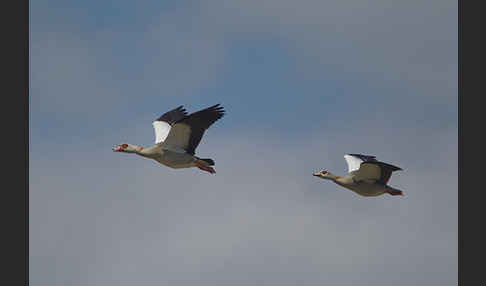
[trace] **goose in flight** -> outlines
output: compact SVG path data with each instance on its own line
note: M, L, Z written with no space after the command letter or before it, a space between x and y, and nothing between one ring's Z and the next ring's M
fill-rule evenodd
M400 168L383 162L377 161L375 156L371 156L358 154L346 154L344 157L348 166L348 174L345 176L336 176L325 170L315 173L312 175L321 178L331 180L337 184L354 192L362 196L379 196L385 193L392 195L403 195L403 192L388 185L387 184L393 172L402 169Z
M215 170L211 167L216 163L211 159L202 159L195 156L195 150L201 140L204 133L212 124L223 116L225 111L219 104L215 105L188 115L182 105L165 113L153 122L155 134L155 145L145 148L140 146L129 144L123 144L116 146L112 149L115 152L133 153L145 157L153 159L162 164L168 167L177 169L183 168L197 167L202 170L214 174Z

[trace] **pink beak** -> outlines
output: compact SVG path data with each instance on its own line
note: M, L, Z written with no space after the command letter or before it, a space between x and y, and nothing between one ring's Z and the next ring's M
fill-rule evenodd
M115 146L117 147L112 148L113 152L121 152L121 150L122 150L120 146Z
M320 173L314 173L311 175L319 177L320 175Z

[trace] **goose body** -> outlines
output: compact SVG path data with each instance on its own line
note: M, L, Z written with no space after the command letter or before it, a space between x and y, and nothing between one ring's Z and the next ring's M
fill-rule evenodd
M341 186L354 192L362 196L379 196L386 193L392 195L403 195L403 192L388 185L387 184L391 176L394 171L403 170L400 168L390 164L378 161L375 156L364 155L360 154L346 154L344 157L348 166L348 174L344 176L336 176L325 170L313 174L314 176L330 180Z
M195 149L199 144L205 131L216 121L224 116L224 109L218 104L188 115L182 105L165 113L153 122L155 134L155 145L145 148L140 146L129 144L122 144L113 148L113 152L118 152L133 153L148 158L152 159L168 167L176 169L195 167L210 173L216 173L212 166L216 163L211 159L201 159L195 155Z

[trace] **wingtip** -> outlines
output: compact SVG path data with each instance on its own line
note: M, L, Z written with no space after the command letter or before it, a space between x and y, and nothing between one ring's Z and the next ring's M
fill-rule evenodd
M187 112L183 105L179 105L181 106L177 107L177 109L184 113L186 116L187 114Z
M226 112L226 111L223 106L222 107L219 103L217 104L212 106L207 109L210 109L219 113L220 117L220 118L224 116Z

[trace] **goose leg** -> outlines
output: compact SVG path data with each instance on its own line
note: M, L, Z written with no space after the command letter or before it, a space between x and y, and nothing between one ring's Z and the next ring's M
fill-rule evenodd
M197 165L198 168L204 171L208 172L212 174L215 174L216 172L212 167L200 165Z
M398 195L399 195L403 196L403 192L398 190L394 190L386 189L385 192L393 196Z

